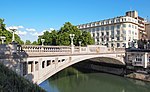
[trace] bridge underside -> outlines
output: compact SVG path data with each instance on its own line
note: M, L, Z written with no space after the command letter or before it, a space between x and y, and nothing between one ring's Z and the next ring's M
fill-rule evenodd
M90 55L92 54L88 55L75 55L61 56L45 57L37 57L27 58L27 63L24 64L27 64L27 74L25 76L27 79L31 80L36 83L39 84L48 78L60 71L66 68L67 67L68 67L79 62L83 62L85 60L89 60L87 59L93 60L99 62L103 62L117 64L122 64L122 65L124 64L123 57L117 57L117 55L115 54L106 54L108 55L102 54L98 54L92 55L94 54ZM33 78L29 77L29 76L33 75Z
M113 64L124 65L124 63L122 63L122 62L118 60L113 58L103 57L95 57L97 58L93 58L89 59L90 61L101 62Z

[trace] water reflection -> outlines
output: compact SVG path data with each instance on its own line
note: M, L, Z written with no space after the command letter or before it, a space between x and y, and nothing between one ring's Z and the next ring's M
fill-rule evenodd
M150 83L148 83L141 81L129 79L113 75L104 73L82 73L79 71L71 67L60 72L54 76L50 78L41 84L39 85L48 91L49 92L149 92L150 88Z

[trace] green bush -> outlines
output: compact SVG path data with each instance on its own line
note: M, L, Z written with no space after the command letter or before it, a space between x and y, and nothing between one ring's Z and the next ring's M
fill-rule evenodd
M14 72L13 71L8 69L8 68L1 64L0 65L0 92L45 92L44 90L37 85L32 83L24 78L18 75Z

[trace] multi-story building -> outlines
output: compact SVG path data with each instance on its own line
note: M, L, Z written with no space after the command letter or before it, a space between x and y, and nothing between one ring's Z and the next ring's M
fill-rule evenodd
M95 44L104 44L108 46L109 47L129 47L131 41L136 41L142 38L145 33L145 26L144 19L138 16L138 12L136 11L128 11L125 16L121 16L108 19L94 22L83 24L77 25L77 27L81 30L87 31L91 33L91 35L95 40Z
M145 24L145 28L147 35L148 40L150 40L150 22L148 22Z

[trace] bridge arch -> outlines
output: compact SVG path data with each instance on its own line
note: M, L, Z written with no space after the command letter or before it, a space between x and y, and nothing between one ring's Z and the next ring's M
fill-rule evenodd
M83 61L89 59L94 59L98 58L102 60L112 60L118 63L119 62L121 64L126 64L124 63L124 59L123 57L119 57L115 54L92 54L88 55L74 55L62 56L46 57L41 57L39 60L44 61L45 61L45 63L44 63L45 65L47 60L50 60L51 57L51 62L54 62L48 66L45 67L40 69L39 70L37 73L33 73L34 77L33 81L37 83L38 84L39 84L48 78L60 71L70 66ZM40 66L41 65L42 65L43 62L41 62ZM120 53L119 55L121 55ZM42 58L42 60L40 59Z

